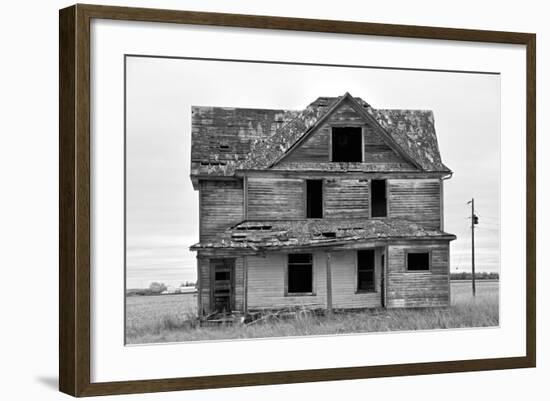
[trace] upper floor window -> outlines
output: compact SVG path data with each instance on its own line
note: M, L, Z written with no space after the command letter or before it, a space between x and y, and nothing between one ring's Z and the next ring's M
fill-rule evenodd
M371 217L387 217L387 209L386 186L386 180L374 179L371 182Z
M332 127L332 162L362 162L363 151L362 146L362 127Z
M306 200L307 218L323 218L323 180L306 180Z

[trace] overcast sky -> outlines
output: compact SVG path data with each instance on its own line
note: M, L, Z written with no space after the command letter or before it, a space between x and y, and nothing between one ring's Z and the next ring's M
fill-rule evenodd
M187 248L198 241L198 192L194 191L190 179L191 105L210 106L287 109L302 109L319 96L339 96L347 92L363 99L376 108L430 109L434 112L436 130L443 162L455 173L445 184L445 231L455 234L459 238L451 243L451 271L470 270L469 200L474 197L480 223L476 230L476 267L478 271L499 271L500 115L500 79L498 75L313 66L130 57L127 64L127 288L146 287L153 281L160 281L170 285L196 280L196 258Z

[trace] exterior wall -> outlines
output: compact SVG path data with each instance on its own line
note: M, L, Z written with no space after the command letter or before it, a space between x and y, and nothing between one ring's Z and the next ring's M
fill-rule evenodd
M273 309L303 305L304 307L317 308L326 308L326 262L322 253L315 253L313 257L313 290L316 295L292 296L285 296L285 286L287 262L287 254L279 253L271 253L263 257L256 256L248 257L248 309Z
M324 182L324 217L329 218L369 218L370 214L369 208L370 208L369 180L347 179L326 179Z
M304 180L298 179L267 179L249 178L247 184L247 218L252 220L267 219L282 219L305 218Z
M320 162L324 163L329 161L329 151L331 130L329 125L324 124L314 133L308 138L296 149L284 159L286 163L307 162Z
M449 242L433 242L426 245L389 245L388 250L386 284L386 307L421 307L448 306L450 301L449 272ZM431 254L431 267L429 271L406 271L406 252L408 250L429 250Z
M387 181L388 200L388 217L393 218L399 218L417 222L428 228L440 229L441 225L441 188L439 179L392 179Z
M200 241L208 241L227 228L244 220L244 202L243 185L242 180L236 180L226 181L220 180L218 181L201 181L199 190L200 208Z
M248 309L273 309L303 305L312 308L327 308L326 256L325 252L314 252L313 257L313 288L315 295L293 296L285 296L285 278L287 266L287 254L279 253L271 253L264 257L248 257ZM375 287L377 291L373 293L356 293L356 251L331 252L332 292L332 301L334 309L376 307L381 306L380 278L380 251L376 252L376 268L375 272L376 280Z
M380 279L381 275L380 254L379 248L375 250L375 292L371 292L357 293L357 251L337 252L332 252L331 264L332 280L332 290L333 308L338 309L352 308L381 307L381 296Z

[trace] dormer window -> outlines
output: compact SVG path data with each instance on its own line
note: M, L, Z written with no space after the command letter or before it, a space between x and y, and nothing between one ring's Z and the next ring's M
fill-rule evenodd
M362 144L362 127L332 127L332 162L362 162L363 153Z

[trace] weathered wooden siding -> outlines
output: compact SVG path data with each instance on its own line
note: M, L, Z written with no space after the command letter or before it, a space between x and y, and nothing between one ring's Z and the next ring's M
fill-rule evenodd
M363 163L338 163L348 165L353 169L377 171L391 170L395 171L408 170L415 170L414 166L391 148L380 134L361 117L348 103L344 103L328 117L326 121L313 132L300 144L277 164L276 169L295 168L319 168L319 164L330 163L332 126L344 126L348 124L354 126L361 126L363 130L363 136L364 158Z
M364 163L369 164L380 164L387 165L402 164L412 169L412 165L399 154L393 150L373 128L369 126L364 126L363 131Z
M210 311L210 296L211 286L210 279L211 281L210 268L210 259L201 256L200 251L197 256L197 266L198 288L198 300L199 314L208 314Z
M223 181L200 181L200 241L208 241L227 228L244 220L244 204L243 185L242 180Z
M247 186L247 215L247 219L282 219L305 218L304 180L298 179L263 179L249 178Z
M327 124L322 126L314 133L310 136L298 147L289 154L285 159L286 163L303 162L329 162L329 152L331 129Z
M243 259L244 258L240 257L235 259L234 282L234 301L235 309L239 311L244 311L244 268Z
M375 252L375 292L371 292L357 293L357 252L332 252L331 268L332 272L332 288L333 308L337 309L354 308L381 307L380 274L381 270L380 265L380 252L377 248Z
M369 218L369 180L347 179L328 179L324 181L324 217L329 218Z
M356 112L347 100L336 110L328 117L327 122L329 124L337 124L341 125L346 124L360 124L364 123L363 117Z
M433 243L416 247L409 245L388 245L388 269L386 281L386 307L419 307L448 306L450 298L449 289L449 277L448 242ZM406 249L429 249L431 253L432 265L430 271L406 271Z
M400 218L420 223L426 227L439 229L441 222L441 196L439 179L393 179L387 181L388 189L388 217L393 218Z
M327 308L326 252L314 252L313 257L313 288L315 295L299 296L285 296L285 278L287 266L287 254L277 253L269 254L265 257L248 257L248 309L274 309L302 305L315 308ZM381 306L380 277L380 252L376 250L376 282L375 287L377 292L369 293L357 293L356 258L356 251L349 251L345 252L333 252L331 261L332 281L332 295L333 309L377 307Z
M323 253L315 253L313 259L313 290L316 295L298 296L285 296L285 279L287 264L287 254L279 253L271 253L264 257L248 257L248 309L274 309L301 305L314 308L326 308L326 260Z

